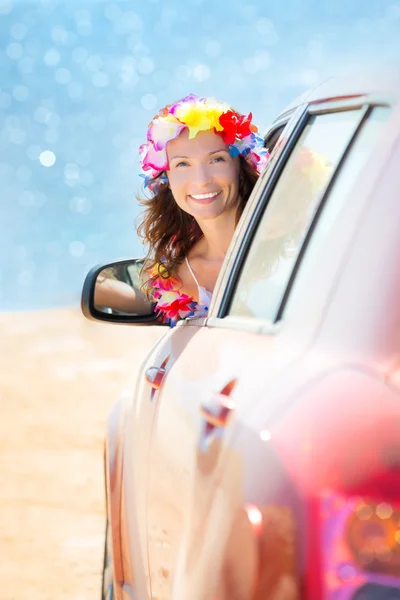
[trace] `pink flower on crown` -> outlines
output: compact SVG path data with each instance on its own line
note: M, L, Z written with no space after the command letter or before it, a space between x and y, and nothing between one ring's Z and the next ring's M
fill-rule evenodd
M165 149L167 144L171 139L175 139L181 132L185 128L184 124L178 122L176 118L170 115L155 118L148 130L147 138L158 152Z
M168 169L168 162L166 152L165 150L157 151L152 144L148 144L147 151L142 160L142 167L144 171L153 170L152 176L155 177L159 173L163 171Z

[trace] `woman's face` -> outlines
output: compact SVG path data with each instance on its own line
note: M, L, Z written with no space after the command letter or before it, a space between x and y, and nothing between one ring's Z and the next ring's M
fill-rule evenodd
M167 174L171 190L175 200L181 209L195 217L197 221L212 219L217 217L226 212L232 212L236 214L236 210L239 204L239 176L240 166L239 159L230 155L228 147L220 136L211 131L199 132L194 139L189 139L187 128L176 138L168 143L167 152L169 167Z

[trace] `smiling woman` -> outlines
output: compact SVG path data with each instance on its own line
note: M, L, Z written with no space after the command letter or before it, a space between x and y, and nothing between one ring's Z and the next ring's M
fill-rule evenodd
M263 139L257 135L257 128L252 122L251 112L248 116L239 114L228 105L211 98L200 98L191 94L172 105L168 105L155 116L148 129L147 142L140 147L141 161L145 186L150 192L150 197L138 198L145 208L138 230L149 250L143 269L151 276L146 278L147 291L156 301L156 311L173 326L179 318L190 316L206 317L217 277L237 223L257 179L268 157L268 153L263 147Z

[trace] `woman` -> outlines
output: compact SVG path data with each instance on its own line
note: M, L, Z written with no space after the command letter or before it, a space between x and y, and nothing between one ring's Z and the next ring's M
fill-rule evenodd
M268 157L262 138L257 135L257 129L251 121L253 115L244 116L232 110L227 104L211 99L190 95L175 103L165 107L155 116L147 131L147 142L139 148L145 186L151 193L150 198L138 198L145 208L138 230L149 250L142 272L146 294L156 301L156 310L165 322L175 325L177 319L190 316L206 316L216 280L237 223L257 179ZM138 313L139 293L127 285L102 278L97 281L95 304L134 313Z
M151 190L151 198L139 199L145 208L139 233L149 249L143 269L147 275L146 289L156 302L156 312L173 326L179 318L190 316L206 316L217 277L237 223L257 179L268 157L262 138L257 135L257 129L251 121L252 115L245 116L233 111L227 104L211 99L189 95L176 103L163 108L150 123L147 134L147 142L140 147L141 163L144 172L145 186Z

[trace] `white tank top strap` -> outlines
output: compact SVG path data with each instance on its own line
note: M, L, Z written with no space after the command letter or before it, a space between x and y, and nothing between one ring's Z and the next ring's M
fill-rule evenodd
M185 260L188 268L193 278L197 285L199 289L200 287L200 286L196 277L190 265L189 261L187 257L185 257Z
M197 286L198 290L198 305L196 309L196 316L200 317L201 316L207 316L207 312L211 302L212 297L212 293L198 283L198 281L191 267L187 257L185 259L188 268Z

